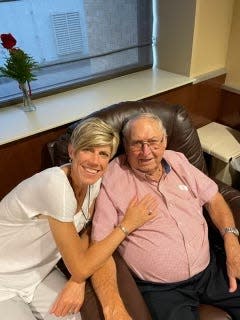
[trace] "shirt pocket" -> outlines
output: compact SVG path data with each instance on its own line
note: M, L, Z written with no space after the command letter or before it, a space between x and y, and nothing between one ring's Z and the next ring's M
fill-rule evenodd
M175 185L172 185L168 188L164 190L161 191L162 193L166 198L166 199L171 198L177 200L177 199L185 201L188 200L193 199L191 198L196 199L195 195L193 193L187 185L183 184L179 184Z

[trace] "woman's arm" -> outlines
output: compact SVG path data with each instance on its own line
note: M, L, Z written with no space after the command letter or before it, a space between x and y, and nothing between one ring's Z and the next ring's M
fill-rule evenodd
M72 276L72 280L81 283L103 265L123 240L125 239L126 235L118 226L103 240L95 243L87 249L83 241L79 236L72 222L61 222L51 217L48 217L49 224L54 238L64 261L69 271ZM121 223L121 224L129 233L136 229L156 216L157 202L153 196L148 195L139 201L137 199L133 199L130 203L125 216Z
M84 300L85 292L85 281L81 283L76 282L71 278L66 284L51 307L52 308L48 311L52 314L59 317L59 316L63 317L69 314L71 314L79 312ZM91 231L89 226L88 228L83 231L85 232L81 232L81 238L83 250L87 250L89 243L90 235Z

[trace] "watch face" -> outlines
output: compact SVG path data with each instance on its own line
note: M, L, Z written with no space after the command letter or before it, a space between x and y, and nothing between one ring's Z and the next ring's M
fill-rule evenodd
M235 231L234 229L234 234L238 236L239 236L239 232L237 228Z

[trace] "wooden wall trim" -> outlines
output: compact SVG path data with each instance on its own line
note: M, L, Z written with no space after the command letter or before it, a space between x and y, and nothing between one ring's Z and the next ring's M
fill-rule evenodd
M57 128L26 138L0 146L0 192L0 199L12 189L16 185L23 180L40 171L45 168L50 164L47 149L47 143L53 141L59 136L66 131L66 126L61 127Z
M237 130L240 130L240 94L236 92L230 91L224 88L222 88L221 95L221 103L219 115L217 119L219 123L226 125Z
M225 75L221 75L195 84L190 84L168 91L151 97L150 99L157 100L163 100L169 103L174 104L180 104L186 107L192 118L194 126L197 128L206 124L213 121L217 121L219 117L221 105L221 100L222 92L221 87L225 80Z

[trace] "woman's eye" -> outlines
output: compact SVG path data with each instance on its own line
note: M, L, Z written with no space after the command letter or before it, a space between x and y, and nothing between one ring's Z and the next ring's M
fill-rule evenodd
M104 158L110 158L110 154L106 153L100 153L100 155Z
M93 149L91 148L86 148L82 150L85 152L93 152Z

